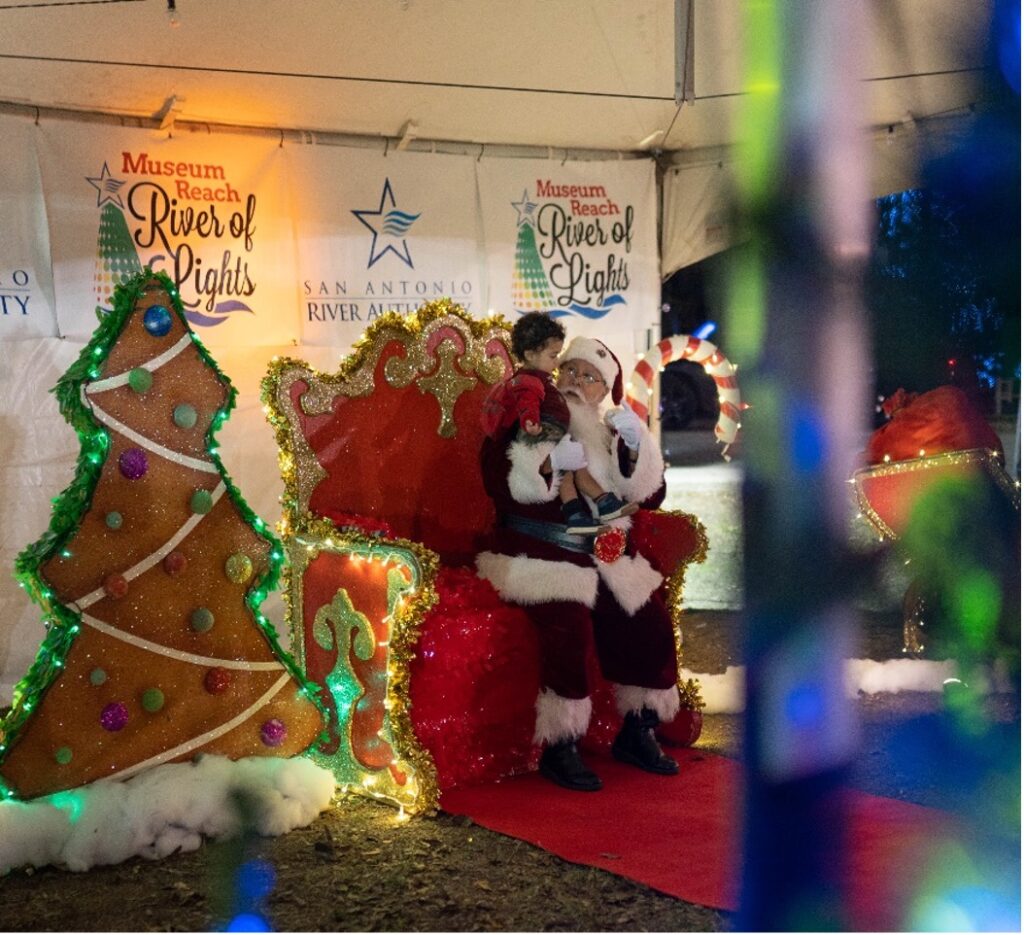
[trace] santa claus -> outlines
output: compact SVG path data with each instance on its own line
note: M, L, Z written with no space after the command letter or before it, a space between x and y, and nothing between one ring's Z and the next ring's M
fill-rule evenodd
M629 543L630 517L611 520L612 529L601 535L569 534L564 524L558 492L562 473L587 467L601 487L645 508L657 508L665 495L664 464L658 445L638 416L622 403L622 368L613 353L598 339L576 337L561 356L557 384L571 408L570 433L557 442L527 444L516 439L514 427L503 436L485 439L480 454L485 488L497 508L498 520L491 547L477 556L477 574L491 582L504 600L523 606L538 630L541 658L541 689L536 705L535 741L544 745L539 772L557 784L576 791L597 791L602 783L582 760L576 743L586 731L591 713L585 656L592 642L605 677L614 684L617 706L625 722L611 749L616 759L660 775L678 773L677 763L662 752L653 734L658 722L671 720L679 710L674 635L670 616L657 590L664 579ZM602 407L610 393L614 407L602 415Z

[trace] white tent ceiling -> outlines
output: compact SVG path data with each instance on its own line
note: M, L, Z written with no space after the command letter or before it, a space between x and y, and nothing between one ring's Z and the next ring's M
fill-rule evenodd
M172 96L177 120L398 138L411 120L418 139L601 150L693 150L735 143L738 106L742 95L747 1L680 0L679 9L693 11L692 104L675 105L677 0L176 0L181 24L171 29L164 0L0 0L0 102L154 118ZM958 111L974 103L992 0L864 0L870 8L871 37L862 77L869 83L867 127L900 124Z

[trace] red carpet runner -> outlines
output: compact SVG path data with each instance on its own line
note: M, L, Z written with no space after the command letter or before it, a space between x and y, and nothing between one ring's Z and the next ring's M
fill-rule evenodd
M601 792L590 794L566 792L534 774L494 784L444 792L440 806L448 813L467 815L482 826L529 842L574 863L598 867L693 903L731 911L737 908L741 771L737 762L694 750L675 751L682 768L678 777L655 777L608 759L590 758L605 785ZM905 927L908 902L913 897L926 849L951 828L951 817L940 811L850 790L849 795L849 851L846 856L848 905L855 930L890 931Z

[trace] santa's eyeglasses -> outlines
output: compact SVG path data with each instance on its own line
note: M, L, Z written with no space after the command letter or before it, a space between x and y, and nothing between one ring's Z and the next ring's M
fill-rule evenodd
M562 367L560 372L565 374L573 380L579 380L587 385L593 385L597 383L605 384L604 379L589 372L583 372L572 365L567 365Z

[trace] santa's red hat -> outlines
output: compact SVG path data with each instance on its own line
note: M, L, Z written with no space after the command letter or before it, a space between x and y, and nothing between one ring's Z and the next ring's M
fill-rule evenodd
M560 366L572 360L583 360L596 368L611 391L612 403L618 405L622 402L623 391L622 368L616 356L604 343L597 339L585 337L574 337L559 359Z

